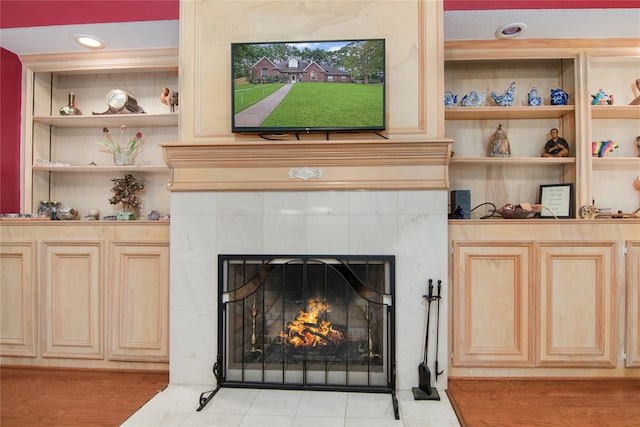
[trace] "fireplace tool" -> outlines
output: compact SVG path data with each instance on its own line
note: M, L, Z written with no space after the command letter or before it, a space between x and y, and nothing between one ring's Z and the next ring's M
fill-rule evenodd
M423 361L418 365L419 381L419 387L413 387L412 390L415 400L440 400L440 397L436 388L431 386L431 373L428 364L430 316L431 303L435 300L439 299L439 295L434 297L433 290L434 287L432 278L428 280L428 295L423 295L427 302L427 312L426 329Z
M437 298L436 321L436 334L435 357L435 365L434 369L435 373L435 381L437 382L438 376L442 374L445 370L438 371L438 364L439 366L438 357L439 335L440 313L440 309L441 289L442 281L438 279L437 284L437 293L436 300Z

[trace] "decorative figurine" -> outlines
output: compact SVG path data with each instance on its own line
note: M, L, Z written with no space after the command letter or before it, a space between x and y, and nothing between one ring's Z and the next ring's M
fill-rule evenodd
M551 139L548 140L541 155L543 157L567 157L569 154L569 147L567 141L563 138L559 136L559 130L556 128L552 128L550 131Z
M614 100L613 99L613 95L611 94L607 94L602 90L604 89L599 89L598 93L590 96L593 98L591 105L613 105Z
M145 113L144 109L138 105L137 99L126 91L118 89L115 89L108 92L106 98L108 106L107 110L101 113L97 112L92 112L93 115L102 115L128 113Z
M632 86L632 91L635 97L629 104L630 105L640 105L640 78L635 80L635 85L638 90L637 93Z
M170 110L172 113L175 112L175 107L178 106L178 98L179 94L175 91L171 91L169 88L165 87L162 89L162 93L160 97L162 104L170 106Z
M534 86L528 94L528 105L531 106L541 106L542 104L542 100L540 96L538 96L536 87Z
M453 92L449 91L445 91L444 96L444 103L445 107L449 107L454 106L457 102L457 95L453 94Z
M560 88L555 88L557 89L551 89L551 93L550 100L551 105L566 105L568 101L568 94Z
M483 105L485 101L485 90L479 94L475 91L472 91L468 94L463 96L460 102L460 106L467 107L478 107Z
M636 157L640 157L640 136L637 136L635 139L635 151Z
M514 99L514 95L516 84L515 82L512 82L507 90L503 94L497 95L494 91L490 94L495 103L500 106L511 106Z
M618 144L611 140L601 141L592 142L592 155L599 157L605 157L605 156L619 147Z
M489 146L489 157L510 157L510 146L508 138L506 132L502 128L501 123L496 130L492 135Z

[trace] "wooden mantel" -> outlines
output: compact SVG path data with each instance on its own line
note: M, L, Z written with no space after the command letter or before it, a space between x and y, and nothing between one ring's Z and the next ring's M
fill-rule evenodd
M256 141L239 141L204 143L179 142L162 145L164 158L171 171L169 191L252 191L285 190L336 190L447 189L449 185L448 170L452 139L401 140L372 141L368 140Z

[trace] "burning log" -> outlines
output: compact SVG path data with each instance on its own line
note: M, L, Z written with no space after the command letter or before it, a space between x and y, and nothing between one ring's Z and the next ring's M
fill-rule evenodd
M319 345L324 346L331 344L339 344L344 338L342 332L333 328L330 322L323 320L319 321L319 316L324 313L329 311L329 305L317 299L312 298L308 300L309 312L300 311L296 319L287 324L288 333L280 332L279 336L284 339L285 344L289 344L295 347L314 347Z

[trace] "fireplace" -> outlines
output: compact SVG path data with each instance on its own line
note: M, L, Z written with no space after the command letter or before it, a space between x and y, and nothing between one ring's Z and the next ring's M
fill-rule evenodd
M227 350L219 348L218 335L220 319L227 321L220 312L218 288L215 284L219 274L218 256L222 254L343 254L362 260L365 254L394 254L395 294L392 301L395 342L395 352L388 353L381 366L370 363L371 377L386 387L386 374L395 375L395 390L408 392L418 384L418 366L423 358L426 308L424 301L428 278L447 278L448 240L447 236L448 168L451 141L402 139L393 141L326 141L197 143L182 142L163 146L165 158L171 170L171 215L170 384L175 385L193 385L202 390L218 386L215 377L224 375L230 386L241 360L228 364ZM441 303L439 360L447 360L447 288L445 280ZM254 299L249 295L242 313L245 324L238 320L236 327L245 328L245 337L237 340L251 350L251 310ZM294 322L299 311L308 310L309 296L281 322ZM307 361L307 380L317 385L315 364ZM440 390L447 389L446 369L434 385ZM302 372L305 364L291 364L286 375ZM338 330L344 321L334 319L335 310L325 314ZM352 378L361 375L362 367L350 363ZM256 348L261 348L261 327L256 321ZM257 317L267 313L256 296ZM303 173L308 167L324 173L310 177ZM272 382L272 371L265 371L265 377ZM435 351L432 347L428 360L435 360ZM250 375L262 375L261 368ZM326 372L331 381L334 370ZM433 335L436 322L430 322Z
M203 393L200 399L201 410L221 387L243 387L372 392L391 393L395 415L399 418L395 388L395 257L382 255L218 255L218 354L214 369L217 385L216 391Z

